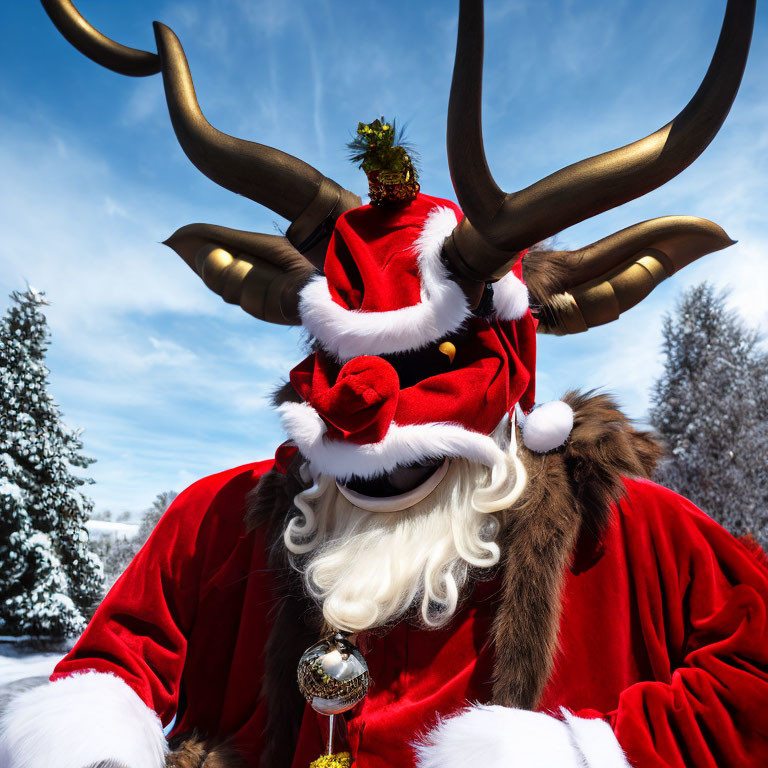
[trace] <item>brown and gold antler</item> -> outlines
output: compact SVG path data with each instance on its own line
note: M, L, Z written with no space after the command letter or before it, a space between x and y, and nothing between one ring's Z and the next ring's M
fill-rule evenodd
M755 0L729 0L717 47L705 77L694 97L675 119L647 137L628 145L575 163L518 192L506 193L494 181L485 157L482 134L481 103L483 55L483 0L461 0L456 55L448 113L448 159L455 191L466 216L447 241L443 252L455 275L474 281L491 281L505 275L518 253L574 224L643 195L667 182L691 164L713 139L730 110L741 80L749 49L755 10ZM532 255L523 261L527 277L540 287L532 291L544 308L542 329L560 333L574 333L612 320L646 296L656 285L678 269L705 254L733 243L715 223L692 217L666 217L636 225L578 251L554 254L550 265L543 255ZM542 292L546 284L553 292Z
M226 301L236 302L253 315L272 322L297 323L297 292L316 265L322 265L327 243L338 215L361 204L359 198L300 159L274 148L230 136L214 128L205 118L198 104L190 71L182 46L173 31L158 22L154 24L158 54L125 47L99 33L79 13L70 0L41 0L44 8L63 36L77 49L96 62L116 72L132 76L146 76L162 72L169 112L178 141L193 165L218 184L267 207L292 222L284 237L257 234L197 223L181 229L166 242Z
M165 243L179 254L184 260L203 280L208 287L229 303L238 304L251 315L270 322L281 324L298 323L298 294L315 269L307 259L300 255L286 237L247 232L208 224L190 224L176 231Z
M448 113L448 160L457 196L466 216L443 245L444 258L469 295L482 294L482 283L503 277L520 252L574 224L643 195L667 182L691 164L713 139L727 115L740 83L749 50L756 0L728 0L722 29L708 72L692 99L674 120L643 139L568 166L522 190L507 194L497 185L487 165L482 138L481 99L483 56L483 0L461 0L456 55ZM220 185L264 205L291 221L285 237L250 233L204 224L184 226L167 241L215 292L259 318L278 323L297 323L298 292L315 267L322 267L328 241L339 214L360 204L359 198L302 161L280 150L229 136L210 125L200 110L186 57L177 36L166 26L154 23L158 54L125 47L105 37L84 20L69 0L41 0L44 7L63 36L88 57L114 71L135 77L162 72L171 121L182 148L198 169ZM672 216L642 222L577 251L530 251L522 265L545 332L575 333L610 321L646 297L660 282L695 259L733 243L718 225L696 217Z
M661 282L700 257L733 244L723 229L713 222L691 216L667 216L636 224L576 251L530 251L523 260L524 277L529 287L532 305L539 317L539 332L558 334L578 333L618 319L619 315L642 301Z

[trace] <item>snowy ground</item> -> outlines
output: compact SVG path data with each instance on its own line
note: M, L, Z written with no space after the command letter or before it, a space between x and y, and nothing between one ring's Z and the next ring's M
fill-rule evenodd
M8 643L0 640L0 686L26 677L41 676L49 676L52 672L54 667L64 654L65 650L42 652L36 651L18 643Z
M3 686L28 677L49 677L56 664L69 648L65 647L56 652L37 652L30 649L27 645L8 638L0 637L0 715L4 705L4 697L11 697L19 692L11 690L6 692L2 690ZM170 733L176 721L175 715L173 719L164 729L166 735Z
M136 523L130 523L90 519L85 524L91 539L100 538L108 538L114 541L121 539L130 540L136 537L140 526Z

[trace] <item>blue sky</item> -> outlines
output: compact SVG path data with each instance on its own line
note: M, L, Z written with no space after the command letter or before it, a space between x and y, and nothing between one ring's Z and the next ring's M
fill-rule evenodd
M175 254L159 243L179 227L197 220L269 233L287 226L275 214L217 187L187 162L172 133L158 76L136 80L113 74L82 57L61 38L36 2L13 2L0 9L0 43L5 59L0 81L0 311L9 292L29 282L48 294L53 341L49 357L53 393L70 425L84 428L85 450L99 461L90 470L97 509L142 509L162 490L179 489L205 474L271 455L283 437L267 402L270 392L303 355L298 331L265 325L211 294ZM452 0L369 2L365 0L203 0L115 3L80 0L77 7L99 30L127 45L154 50L151 20L161 20L175 30L185 47L204 112L217 128L294 153L360 195L367 190L365 176L345 160L345 144L357 123L384 114L408 123L408 137L420 151L422 190L436 196L453 197L445 157L445 117L454 49L458 2ZM613 0L486 0L486 74L484 96L486 150L497 181L508 190L524 187L562 166L640 137L670 120L694 92L714 51L725 0ZM732 287L732 302L749 321L767 330L768 240L764 216L768 199L768 14L761 8L745 81L727 123L706 153L678 178L652 194L565 231L558 240L565 247L579 247L635 222L665 214L693 214L716 220L739 244L690 266L617 322L572 338L540 338L539 400L552 399L571 387L602 387L615 393L632 416L642 418L648 407L648 389L658 371L661 318L685 286L707 279Z

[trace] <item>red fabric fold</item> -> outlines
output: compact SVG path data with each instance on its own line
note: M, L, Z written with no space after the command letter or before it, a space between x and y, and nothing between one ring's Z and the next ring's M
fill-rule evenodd
M309 401L328 426L327 436L360 444L379 442L386 434L392 421L399 398L399 380L396 370L382 358L373 356L361 356L349 361L340 371L333 386L311 396Z
M331 237L323 267L332 300L346 309L373 312L391 311L418 304L421 300L421 281L414 248L427 216L438 206L447 207L454 211L458 220L464 217L457 205L451 201L420 194L411 204L393 207L365 205L345 212L338 219Z
M528 316L514 323L489 322L479 318L470 319L465 333L454 337L456 352L453 362L435 349L431 359L425 354L422 378L414 384L400 389L400 381L393 365L398 365L394 355L392 364L380 357L368 356L354 358L335 375L336 365L322 352L313 353L291 371L290 381L297 393L317 411L327 425L329 438L362 444L378 442L384 437L390 424L453 423L488 436L520 399L528 409L533 406L534 384L527 365L535 363L535 346L529 347L521 360L515 345L536 333L532 318Z

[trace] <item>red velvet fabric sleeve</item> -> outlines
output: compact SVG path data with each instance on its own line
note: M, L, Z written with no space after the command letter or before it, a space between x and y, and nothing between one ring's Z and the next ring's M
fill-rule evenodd
M198 602L217 569L228 557L243 531L244 496L274 463L269 461L237 468L201 480L180 494L163 516L146 544L136 556L99 607L84 633L73 649L56 667L52 680L86 670L115 674L125 681L166 724L173 718L178 705L179 685L184 665L189 634L194 624Z
M684 498L650 483L630 481L628 498L622 502L623 537L634 583L642 637L656 681L635 683L621 693L617 709L605 715L632 764L638 768L669 766L676 768L720 768L768 765L768 570L752 552Z

